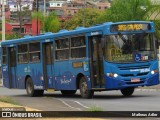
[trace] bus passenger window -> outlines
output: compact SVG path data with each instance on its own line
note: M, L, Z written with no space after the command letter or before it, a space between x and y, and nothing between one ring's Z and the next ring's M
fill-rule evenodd
M71 38L71 58L73 59L82 58L86 57L86 49L85 36L77 36L79 37L75 37Z
M39 62L40 60L40 43L38 42L34 43L30 43L29 46L29 52L30 58L30 62Z
M55 54L55 59L58 60L65 60L69 59L69 42L68 38L64 38L66 39L59 39L54 42L56 43L55 46L56 44L55 49L56 47Z
M18 45L18 63L27 63L28 61L28 44L22 44Z
M7 63L6 54L7 54L6 51L6 47L2 47L2 64L6 64Z

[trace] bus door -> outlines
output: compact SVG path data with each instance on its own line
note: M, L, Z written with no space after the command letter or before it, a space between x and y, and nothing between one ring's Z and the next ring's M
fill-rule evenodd
M53 61L53 42L45 42L47 43L43 43L43 56L42 54L43 58L43 67L44 79L45 87L46 89L50 88L54 88L55 87L54 76L54 68L53 64L54 66Z
M104 88L104 84L105 84L104 80L104 76L103 61L103 50L101 42L101 35L96 35L98 36L90 36L88 40L89 40L89 50L90 66L90 75L92 83L92 88Z
M9 47L8 50L8 68L9 80L9 84L10 88L17 88L16 73L16 65L17 67L16 62L16 47L15 46L13 47Z

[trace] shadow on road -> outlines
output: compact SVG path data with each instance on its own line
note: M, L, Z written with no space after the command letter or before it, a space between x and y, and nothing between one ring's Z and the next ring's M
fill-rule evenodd
M124 96L120 94L118 95L119 94L113 95L103 95L105 94L101 95L96 95L98 94L94 95L92 99L111 99L109 100L114 99L127 99L125 98L130 99L131 97L131 99L139 97L143 98L146 97L153 97L156 95L133 95L129 97L124 97ZM81 99L85 99L83 98L82 98L80 94L70 95L55 94L53 93L45 93L44 95L39 97L39 98L43 97L44 98L67 98L65 99L69 98L68 99L72 98L73 99L78 99L76 98ZM13 95L13 97L28 97L30 96L24 95Z

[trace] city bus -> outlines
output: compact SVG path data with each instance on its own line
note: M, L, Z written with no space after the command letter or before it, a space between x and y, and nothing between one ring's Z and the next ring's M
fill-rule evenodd
M13 40L8 40L1 43L2 49L2 65L3 83L5 87L9 88L26 89L27 95L30 96L43 96L44 90L52 92L53 91L61 91L62 95L74 95L78 89L82 97L85 98L92 98L95 92L101 91L120 90L123 96L132 96L136 87L151 86L159 84L159 75L157 54L154 34L155 30L153 22L145 21L126 21L124 22L108 22L86 28L84 27L78 27L74 30L61 30L56 33L47 33L37 36L26 36L22 38Z

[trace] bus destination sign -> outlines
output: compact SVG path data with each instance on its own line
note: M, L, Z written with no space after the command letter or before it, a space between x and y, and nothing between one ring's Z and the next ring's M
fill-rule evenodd
M111 32L118 32L129 31L133 31L146 30L150 30L151 28L149 24L145 23L142 24L138 23L136 24L122 24L112 25L111 28Z

